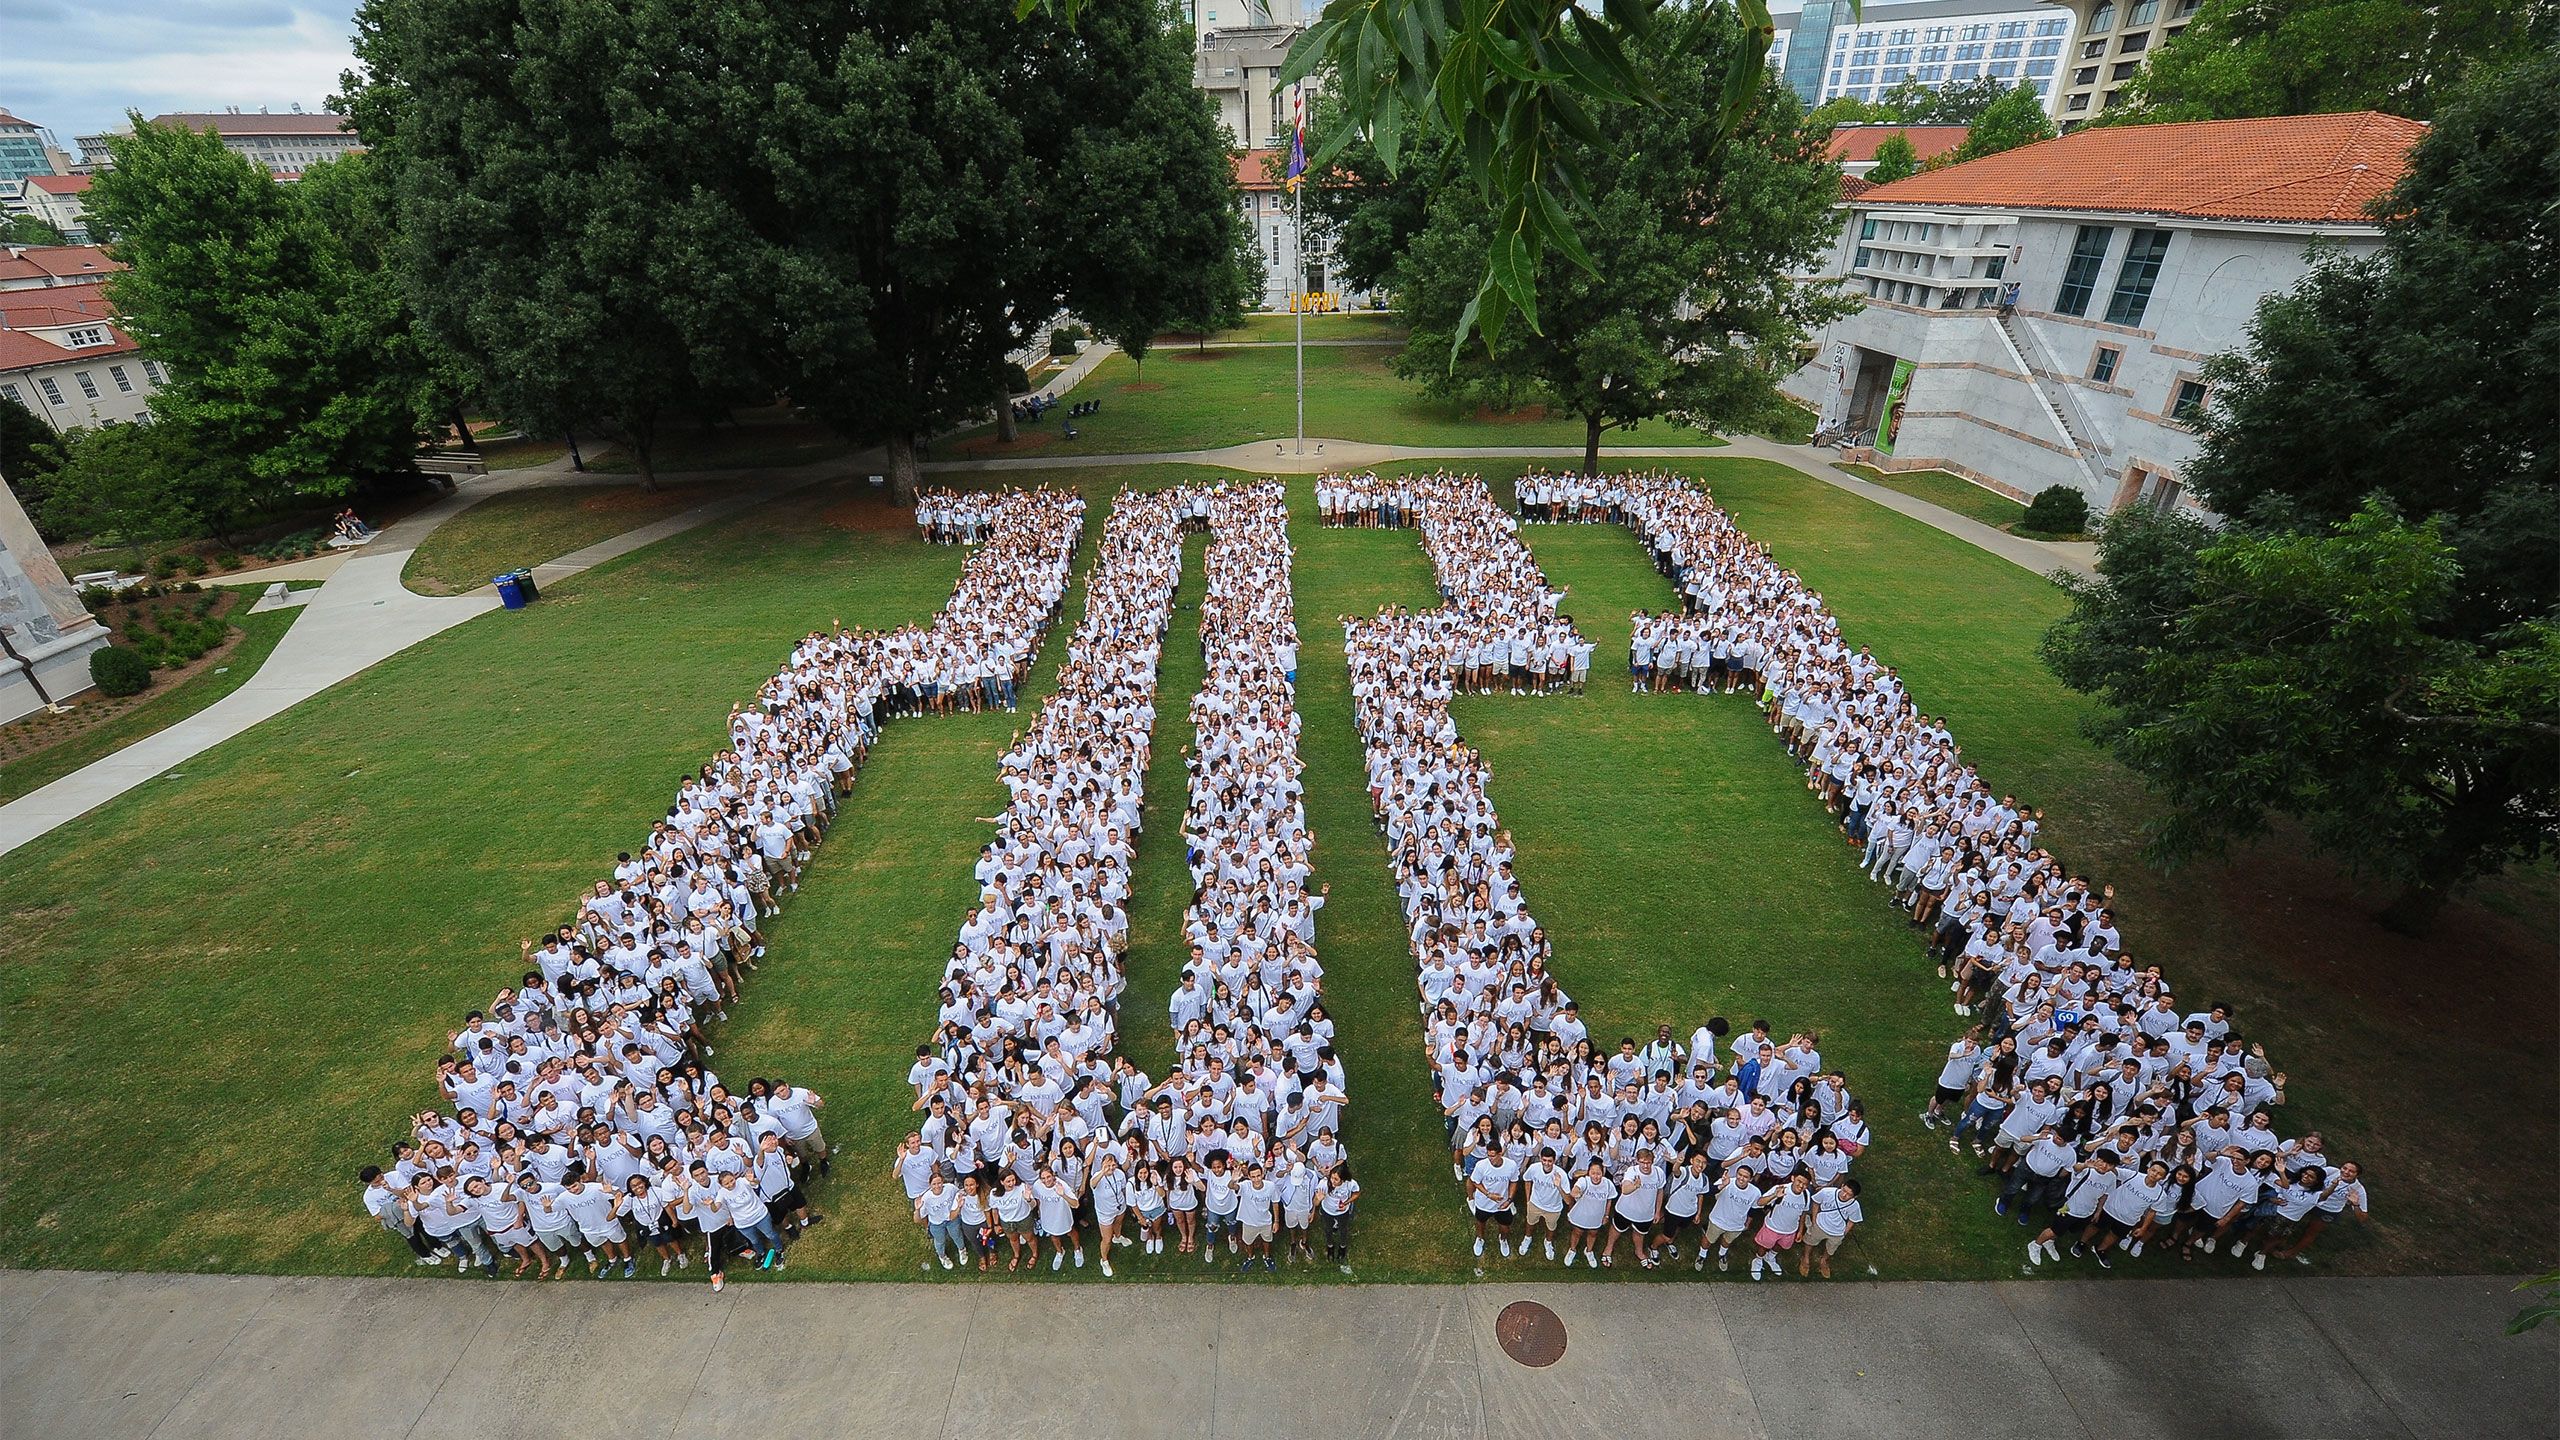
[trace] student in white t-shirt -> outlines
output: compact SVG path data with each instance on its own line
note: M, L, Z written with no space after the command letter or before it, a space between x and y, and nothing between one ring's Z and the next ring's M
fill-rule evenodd
M1468 1193L1475 1234L1473 1252L1478 1258L1484 1255L1488 1228L1492 1230L1504 1259L1512 1257L1512 1233L1516 1225L1516 1208L1520 1169L1499 1147L1477 1159L1468 1175ZM1527 1251L1524 1237L1521 1250Z
M1537 1159L1531 1162L1521 1176L1526 1221L1522 1234L1524 1251L1530 1237L1535 1234L1542 1242L1544 1257L1549 1260L1555 1259L1555 1232L1563 1218L1574 1179L1553 1148L1541 1148Z
M1044 1163L1038 1167L1037 1177L1030 1187L1035 1202L1037 1235L1051 1245L1053 1272L1061 1269L1071 1247L1078 1269L1085 1265L1085 1254L1077 1225L1076 1208L1081 1196L1077 1187L1061 1178L1051 1165Z
M1603 1161L1595 1156L1589 1160L1581 1175L1574 1179L1566 1217L1572 1229L1564 1265L1570 1269L1577 1255L1595 1268L1601 1264L1600 1237L1609 1227L1612 1208L1617 1195L1617 1185L1607 1174Z

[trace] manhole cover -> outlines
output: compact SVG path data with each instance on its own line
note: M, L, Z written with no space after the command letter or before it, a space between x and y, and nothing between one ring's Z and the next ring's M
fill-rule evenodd
M1548 1367L1561 1359L1566 1349L1566 1330L1560 1318L1549 1308L1536 1302L1520 1301L1506 1306L1496 1317L1496 1338L1505 1353L1518 1363L1535 1368Z

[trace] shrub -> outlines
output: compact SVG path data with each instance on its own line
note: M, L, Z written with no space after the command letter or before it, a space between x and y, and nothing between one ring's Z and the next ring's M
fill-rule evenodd
M1049 348L1051 356L1067 356L1076 353L1076 345L1087 338L1087 331L1079 324L1069 323L1058 326L1051 332Z
M104 695L120 698L138 694L151 684L151 664L135 651L113 646L93 651L90 663L92 680Z
M190 552L181 557L181 566L190 576L203 576L211 566L203 555Z
M2088 503L2084 495L2075 487L2058 484L2046 488L2034 496L2025 514L2014 526L2015 531L2023 535L2050 537L2077 535L2085 532L2089 519Z
M225 550L215 556L213 562L215 567L226 571L239 568L243 562L242 556L237 552Z
M82 604L93 614L100 613L117 599L116 593L102 586L83 586L77 593Z
M154 580L165 580L174 576L180 567L181 559L178 555L171 553L155 557L149 564L148 573Z

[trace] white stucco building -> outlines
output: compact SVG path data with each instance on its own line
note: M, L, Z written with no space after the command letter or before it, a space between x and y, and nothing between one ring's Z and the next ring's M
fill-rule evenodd
M2366 209L2400 178L2423 124L2372 112L2088 130L1865 191L1842 205L1847 224L1822 274L1865 297L1862 311L1819 332L1812 361L1785 385L1830 422L1844 423L1881 469L1945 469L2022 499L2056 483L2078 487L2100 511L2136 504L2193 506L2179 476L2197 449L2188 419L2207 399L2203 362L2242 345L2259 300L2299 282L2314 244L2351 254L2375 248L2380 234Z
M0 724L91 688L89 655L109 642L109 632L84 608L5 480L0 476Z
M141 355L139 345L114 320L100 281L42 287L0 289L0 396L21 404L56 431L148 419L150 400L166 379L160 363Z

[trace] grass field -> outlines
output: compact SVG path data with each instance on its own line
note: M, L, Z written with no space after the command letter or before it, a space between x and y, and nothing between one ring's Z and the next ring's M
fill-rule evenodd
M1311 314L1304 317L1304 334L1309 341L1372 341L1383 344L1401 344L1410 331L1402 314L1390 311L1350 311L1327 314ZM1249 313L1239 326L1210 335L1211 342L1261 342L1293 340L1297 334L1298 317L1285 313ZM1158 337L1156 344L1169 348L1192 342L1196 337L1184 332Z
M1123 355L1109 356L1071 394L1074 401L1101 399L1101 411L1075 421L1080 437L1068 442L1059 415L1020 428L1020 438L1010 446L997 442L992 426L974 428L935 446L936 458L1058 453L1123 454L1195 450L1295 435L1295 350L1288 348L1191 350L1175 345L1152 352L1142 369ZM1462 405L1430 399L1391 372L1392 346L1309 348L1307 352L1307 435L1421 446L1581 445L1585 436L1580 420L1536 410L1483 416ZM1603 444L1715 445L1715 438L1664 421L1607 433Z
M453 595L488 585L493 576L512 569L533 566L704 503L722 491L718 482L669 478L656 491L641 491L635 482L556 486L508 492L480 502L430 532L403 568L403 585L423 595Z
M1856 477L2002 529L2025 517L2025 505L1952 473L1936 469L1887 473L1869 466L1850 464L1835 467Z
M561 918L571 896L635 840L797 634L837 617L874 626L930 616L958 574L962 551L918 544L905 520L856 484L826 484L572 578L527 612L480 617L335 688L0 863L0 1060L14 1079L0 1103L0 1263L49 1266L409 1274L408 1256L361 1213L352 1176L432 1094L432 1065L455 1021L514 975L516 939ZM2033 664L2032 642L2062 602L2043 580L1782 466L1710 459L1684 463L1952 723L1988 776L2047 808L2060 853L2118 887L2132 952L2161 961L2187 996L2231 999L2293 1079L2294 1115L2366 1165L2383 1222L2367 1235L2332 1234L2328 1270L2506 1272L2550 1262L2554 1142L2550 895L2527 885L2458 909L2431 944L2394 941L2362 919L2348 885L2277 845L2240 863L2161 877L2132 858L2142 790L2076 736L2080 707ZM1713 1012L1823 1030L1825 1054L1868 1100L1879 1143L1860 1164L1871 1220L1846 1253L1849 1275L1986 1278L2016 1273L2021 1242L1976 1179L1910 1122L1958 1025L1908 933L1855 874L1847 849L1746 701L1626 693L1627 613L1672 599L1630 535L1610 527L1531 527L1527 538L1600 651L1589 696L1461 701L1457 719L1489 756L1531 900L1600 1036ZM723 1075L783 1074L819 1089L842 1160L820 1199L837 1217L793 1250L793 1278L916 1278L925 1247L884 1169L909 1120L903 1066L931 1025L933 979L974 890L967 871L1002 795L993 763L1019 718L999 715L894 723L717 1046ZM1361 789L1336 617L1387 602L1433 604L1429 570L1411 533L1316 529L1307 481L1292 481L1307 787L1321 880L1334 886L1320 936L1352 1090L1347 1139L1366 1190L1356 1256L1361 1279L1455 1280L1472 1270L1414 1019L1401 920ZM1180 909L1180 754L1187 698L1199 675L1195 540L1164 668L1124 1033L1130 1053L1160 1071ZM1212 471L1072 471L1093 497ZM1079 586L1034 675L1037 700L1082 600ZM1201 1266L1132 1258L1126 1274L1200 1274ZM2446 1110L2439 1095L2497 1095L2497 1104ZM2186 1273L2156 1256L2134 1273Z

